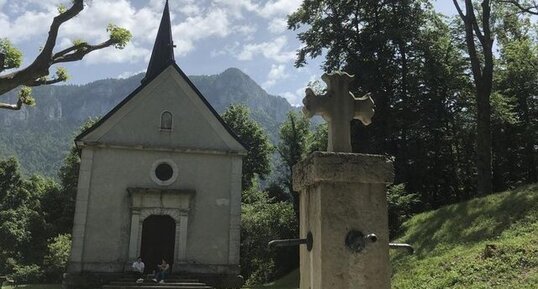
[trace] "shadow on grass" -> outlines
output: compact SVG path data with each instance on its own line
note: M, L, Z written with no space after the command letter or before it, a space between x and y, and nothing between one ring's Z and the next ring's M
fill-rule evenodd
M406 233L401 239L413 245L417 258L423 258L435 249L448 248L456 246L494 238L501 235L505 231L523 219L533 214L538 216L538 184L528 185L515 190L488 196L458 204L450 205L434 211L421 214L404 224Z
M280 279L270 283L262 285L252 286L248 286L242 288L246 289L295 289L299 288L299 269L297 269Z

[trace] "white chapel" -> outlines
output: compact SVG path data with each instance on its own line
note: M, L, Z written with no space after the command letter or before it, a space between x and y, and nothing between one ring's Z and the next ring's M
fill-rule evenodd
M239 274L240 224L242 157L247 154L243 145L175 62L168 3L166 3L148 68L141 85L96 123L76 138L76 144L81 152L81 157L71 253L63 287L78 288L77 283L101 283L127 271L138 256L142 257L149 273L163 257L171 264L172 273L193 275L200 278L236 280Z

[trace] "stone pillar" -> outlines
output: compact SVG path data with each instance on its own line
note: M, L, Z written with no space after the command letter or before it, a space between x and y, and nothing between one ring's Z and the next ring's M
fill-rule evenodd
M90 190L92 170L92 165L94 153L93 149L91 148L83 148L81 156L81 165L79 171L79 176L77 189L76 204L73 227L72 238L72 244L69 262L68 261L67 272L79 272L83 271L84 255L84 246L88 209L90 201Z
M139 236L142 232L139 232L141 226L140 225L141 221L140 220L140 211L138 210L132 210L131 221L130 235L129 250L129 256L128 263L132 263L139 255L140 251Z
M307 251L307 246L300 246L300 289L326 289L330 288L347 289L353 288L368 289L390 289L389 244L387 203L386 198L386 185L392 182L394 174L392 162L383 156L347 153L315 152L305 160L297 164L293 170L293 185L300 197L300 237L305 239L309 231L313 236L313 246L311 251ZM377 242L367 243L362 251L356 252L346 246L346 237L351 230L361 231L364 235L374 233L377 237Z
M187 238L188 218L188 212L182 212L180 216L179 227L180 228L176 228L176 233L178 238L176 242L178 245L177 256L177 260L183 263L186 259Z

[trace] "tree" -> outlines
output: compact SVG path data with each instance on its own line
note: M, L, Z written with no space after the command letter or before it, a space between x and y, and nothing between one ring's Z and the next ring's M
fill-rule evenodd
M67 80L68 76L64 68L58 67L55 78L49 78L50 70L51 66L60 63L79 61L86 55L93 51L112 46L122 50L131 38L131 33L126 29L110 24L106 27L111 38L99 44L92 45L82 40L78 40L74 41L73 45L60 51L54 52L55 47L59 30L62 24L70 20L81 12L84 8L84 0L73 0L70 9L63 6L58 7L59 15L54 18L49 30L48 37L40 53L30 65L22 69L11 72L6 74L0 75L0 96L20 86L24 86L19 93L17 104L0 103L0 109L20 110L23 104L32 106L35 102L31 95L31 91L29 87L52 84ZM0 39L0 73L6 70L17 68L22 64L22 53L11 44L8 39Z
M46 242L49 232L49 226L45 221L42 212L40 201L41 196L49 190L56 188L56 184L52 180L48 180L41 177L34 176L26 180L22 178L19 168L18 162L14 157L0 162L0 274L17 273L17 270L25 271L29 267L41 262L45 253L46 246Z
M538 47L531 19L525 14L518 13L519 8L510 5L499 7L500 23L497 35L499 42L499 58L497 62L494 83L495 91L492 98L493 111L494 179L494 186L496 190L503 190L514 186L522 182L532 183L537 181L536 156L534 145L538 130L538 107L535 97L538 87Z
M534 0L499 0L499 2L504 3L510 4L518 8L521 12L526 13L528 13L532 15L538 15L538 1Z
M310 133L309 129L310 121L303 115L293 111L290 111L285 122L281 126L279 131L280 141L277 147L277 150L284 164L284 179L283 181L289 192L293 197L294 209L298 215L299 205L298 193L293 190L292 179L292 170L293 166L305 157L307 152Z
M342 70L356 76L350 90L357 96L369 91L376 105L376 110L372 125L366 127L354 121L351 129L353 152L395 155L395 183L405 183L408 193L419 195L426 209L468 198L474 186L469 180L475 169L467 160L474 157L472 146L475 137L468 132L474 128L469 96L470 86L467 74L468 66L463 59L459 36L431 6L431 1L419 0L385 1L342 1L315 0L303 2L299 9L288 17L289 29L301 29L297 36L303 45L298 52L296 66L304 65L308 57L313 58L325 55L323 65L324 71Z
M267 135L261 126L251 118L249 109L243 105L230 105L222 115L223 120L227 123L230 128L234 131L248 151L246 156L243 160L242 173L242 189L246 190L252 187L255 175L263 179L271 172L270 162L270 158L273 148L269 140Z
M244 192L244 202L242 206L241 225L241 258L240 262L241 266L241 274L248 280L246 284L262 284L280 277L287 273L292 269L297 267L298 261L298 247L279 248L275 250L270 250L267 246L268 242L275 239L283 239L296 238L298 229L298 221L295 215L291 204L287 202L275 202L268 197L266 192L259 191L256 185Z
M465 0L465 14L457 0L452 0L464 24L466 45L470 60L475 89L477 120L476 160L477 174L477 188L478 194L488 194L492 192L492 147L491 124L491 108L490 99L492 91L494 62L493 53L493 47L494 37L491 27L491 5L490 0L485 0L481 2L481 20L477 19L475 12L475 5L472 0ZM477 49L477 39L481 48L482 54Z
M327 123L323 124L317 125L313 132L309 135L308 146L308 152L309 154L315 151L327 151L328 141L328 127Z
M79 149L74 144L65 158L63 163L58 172L58 177L61 185L56 190L50 189L42 197L41 202L47 223L52 224L52 237L61 234L70 234L72 231L75 209L80 163ZM90 118L79 128L76 134L79 134L92 126L98 120L94 118Z

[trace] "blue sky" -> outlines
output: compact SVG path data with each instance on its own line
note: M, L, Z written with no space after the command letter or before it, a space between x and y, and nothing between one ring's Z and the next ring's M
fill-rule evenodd
M293 105L300 105L305 86L311 80L319 79L321 59L312 60L305 66L298 69L293 67L295 52L300 45L295 32L286 30L286 15L296 10L303 0L170 0L176 61L187 75L218 74L230 67L236 67L248 74L270 94L283 96ZM104 78L127 77L146 70L165 0L91 0L82 13L61 27L57 50L68 46L72 41L80 38L94 44L107 39L105 28L109 22L129 29L134 36L131 42L123 51L110 48L92 53L80 62L64 64L72 78L66 83L81 84ZM66 0L0 0L0 38L8 37L25 55L23 67L34 58L43 44L53 17L57 14L57 5L70 2ZM455 11L451 0L438 0L433 3L438 11L451 16Z

